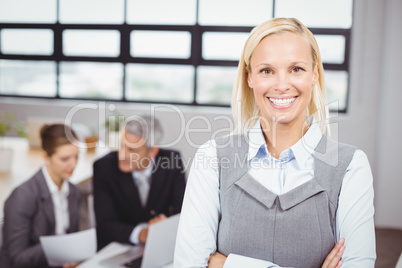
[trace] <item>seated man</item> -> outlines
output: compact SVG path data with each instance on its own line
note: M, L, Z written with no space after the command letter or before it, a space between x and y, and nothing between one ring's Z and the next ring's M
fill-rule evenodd
M94 164L93 180L94 192L94 204L97 228L98 250L113 241L137 244L146 241L148 225L180 212L185 188L185 175L181 157L178 152L159 148L157 144L162 136L162 131L158 120L149 116L135 116L135 120L127 120L121 136L121 145L118 152L112 152L98 160Z

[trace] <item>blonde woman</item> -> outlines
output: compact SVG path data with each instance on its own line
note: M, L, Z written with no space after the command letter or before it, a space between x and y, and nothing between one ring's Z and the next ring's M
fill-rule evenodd
M175 252L175 267L307 267L373 267L376 258L375 247L372 175L366 155L360 150L348 145L338 143L326 137L327 133L327 111L325 95L324 73L318 46L312 33L296 19L276 18L260 24L251 33L245 45L239 64L237 81L234 88L232 106L237 131L232 135L207 142L197 152L190 172L183 205Z

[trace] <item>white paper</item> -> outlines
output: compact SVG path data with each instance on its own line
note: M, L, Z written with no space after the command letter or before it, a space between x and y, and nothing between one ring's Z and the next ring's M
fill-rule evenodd
M90 258L80 264L77 268L105 268L105 266L101 265L100 262L104 260L129 250L132 246L132 245L117 243L119 242L112 242L100 250L97 254Z
M97 246L96 241L96 236L95 227L87 230L63 235L47 236L41 236L40 241L49 265L52 266L61 266L65 263L76 262L80 262L95 255Z
M397 263L397 264L395 268L402 268L402 252Z

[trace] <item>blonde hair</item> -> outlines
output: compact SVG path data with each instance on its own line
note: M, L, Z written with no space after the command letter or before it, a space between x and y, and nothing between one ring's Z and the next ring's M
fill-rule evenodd
M260 112L255 100L253 92L248 83L248 75L251 71L250 66L251 55L260 42L266 37L275 34L288 32L298 34L306 38L310 45L313 59L313 67L316 66L319 75L318 82L312 88L312 94L310 102L307 108L307 115L313 115L318 123L323 134L327 134L327 125L326 121L328 117L328 109L326 105L326 93L324 77L324 71L318 45L312 33L299 20L292 18L275 18L262 23L254 28L251 32L249 37L244 47L241 58L239 62L237 79L233 89L232 100L232 111L235 122L236 128L234 132L237 134L246 134L251 127L255 124L259 117Z

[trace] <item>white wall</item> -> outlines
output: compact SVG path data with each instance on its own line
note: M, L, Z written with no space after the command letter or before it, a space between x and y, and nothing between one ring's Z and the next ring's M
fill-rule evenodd
M401 14L402 10L402 1L398 0L388 1L385 12L383 45L383 49L381 54L383 58L382 64L378 65L378 70L382 73L379 88L378 86L379 97L378 101L380 107L377 120L376 145L375 163L376 169L376 206L377 210L376 215L376 224L379 226L385 226L402 228L402 159L401 155L402 149L402 107L401 103L402 97L402 18Z
M355 0L353 32L352 36L350 93L349 112L345 117L339 119L339 140L348 143L355 144L366 152L372 167L374 178L376 217L375 218L376 226L397 228L402 229L402 172L397 163L402 160L398 152L402 150L402 121L399 117L402 113L402 106L398 102L402 96L401 76L399 72L402 61L401 49L402 45L402 21L399 13L402 9L402 0Z
M352 33L349 112L345 115L339 115L334 118L338 131L334 134L340 141L356 145L366 152L372 167L374 178L376 214L375 218L377 226L386 227L402 228L402 170L399 165L402 159L399 154L402 149L402 118L402 105L398 103L402 98L401 66L402 62L402 19L398 12L402 11L402 0L354 0L354 19ZM162 142L166 144L182 137L173 147L181 151L187 160L191 157L197 149L192 144L198 145L211 138L212 133L224 128L227 134L230 123L227 119L214 120L218 115L230 116L230 110L225 108L187 107L178 107L184 116L184 127L192 129L206 130L209 124L200 119L190 122L194 116L203 115L210 121L211 129L205 132L188 134L189 140L185 135L179 113L171 108L162 108L158 107L155 114L160 118L167 134ZM68 113L72 106L86 101L48 101L2 98L0 102L0 109L16 113L21 120L32 115L38 116L65 117ZM98 111L87 109L79 112L74 118L74 122L79 122L94 126L98 124ZM150 105L142 104L120 104L116 103L117 109L126 115L151 111Z

